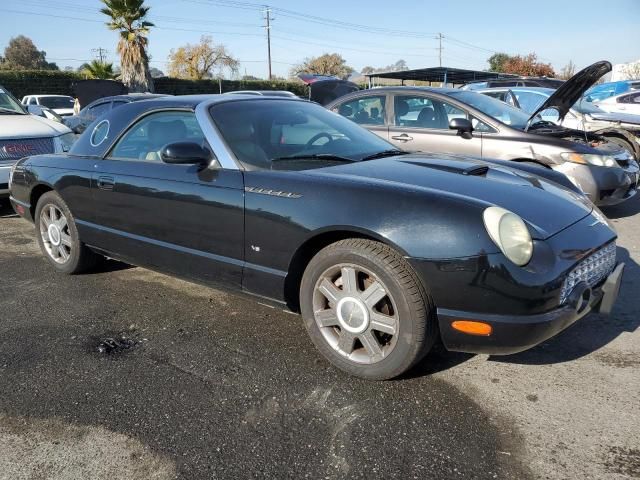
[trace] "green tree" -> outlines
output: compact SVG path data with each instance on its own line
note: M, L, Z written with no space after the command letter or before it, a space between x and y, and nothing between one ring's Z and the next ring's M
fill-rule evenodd
M102 62L98 60L92 60L89 64L85 64L81 70L82 74L91 79L115 79L116 75L113 69L113 63Z
M46 62L46 51L39 51L31 39L23 35L16 36L18 37L11 38L7 46L4 51L4 59L1 66L5 69L18 70L58 70L57 64Z
M335 76L342 79L346 79L355 70L346 64L346 60L340 55L336 53L326 54L317 57L307 58L300 64L292 68L290 72L293 77L297 76L298 74L305 73L323 75Z
M153 81L149 69L149 58L147 52L149 30L154 24L146 20L150 8L144 5L144 0L102 0L105 6L100 11L109 18L107 24L108 28L119 32L120 36L117 49L120 56L121 74L121 81L128 87L130 92L144 92L153 90Z
M493 72L497 72L504 73L504 64L512 57L505 53L496 53L489 57L487 61L489 64L489 71Z

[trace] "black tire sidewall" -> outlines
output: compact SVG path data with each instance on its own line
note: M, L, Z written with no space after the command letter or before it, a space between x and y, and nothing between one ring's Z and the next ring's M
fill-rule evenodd
M413 365L419 358L424 346L424 322L429 321L428 311L420 315L411 304L404 291L405 287L388 267L376 260L375 256L365 250L345 248L335 248L330 251L324 250L314 257L307 267L300 287L301 312L305 326L313 342L323 355L339 368L352 375L370 379L388 379L399 375ZM373 364L358 364L347 359L334 350L327 342L316 323L313 310L313 297L315 285L320 275L328 269L338 264L353 264L361 266L373 272L383 283L393 298L399 319L399 327L395 347L386 358Z
M41 250L44 256L51 265L59 272L69 274L74 273L78 270L81 260L82 248L74 218L66 204L58 194L54 192L47 192L40 197L37 204L35 214L35 225L37 240ZM53 205L62 211L66 218L70 235L74 246L71 250L70 259L66 262L61 264L52 259L46 250L42 238L40 227L40 216L43 209L49 205Z

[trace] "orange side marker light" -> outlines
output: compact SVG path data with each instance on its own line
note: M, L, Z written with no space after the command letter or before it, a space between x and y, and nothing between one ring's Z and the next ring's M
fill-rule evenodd
M482 322L463 320L459 320L457 321L453 321L451 325L454 329L467 334L479 336L487 336L491 335L492 331L492 325Z

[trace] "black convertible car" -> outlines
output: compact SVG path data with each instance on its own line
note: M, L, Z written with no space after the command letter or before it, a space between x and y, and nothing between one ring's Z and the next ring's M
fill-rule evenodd
M356 124L309 101L262 96L224 95L169 97L134 102L115 109L92 124L67 154L24 157L11 172L11 201L17 213L35 222L37 239L47 260L61 273L78 273L91 267L103 255L208 284L250 293L300 312L313 342L332 363L352 374L377 380L398 376L422 358L439 337L449 350L504 354L524 350L552 336L593 309L608 313L617 297L623 266L616 263L616 234L601 213L560 174L531 167L458 156L406 154Z

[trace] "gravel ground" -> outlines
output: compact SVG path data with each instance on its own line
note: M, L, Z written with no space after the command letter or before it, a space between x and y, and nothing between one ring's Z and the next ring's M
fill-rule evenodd
M5 204L0 211L0 479L65 479L88 478L140 479L259 478L576 478L617 479L640 478L640 266L640 199L608 211L619 231L619 257L628 263L620 300L611 318L589 315L558 336L527 352L507 357L475 356L434 351L411 374L400 380L374 383L351 378L330 367L311 346L298 317L249 300L114 262L94 274L70 277L55 275L38 252L31 225L15 216ZM109 354L98 352L99 347L119 349Z

